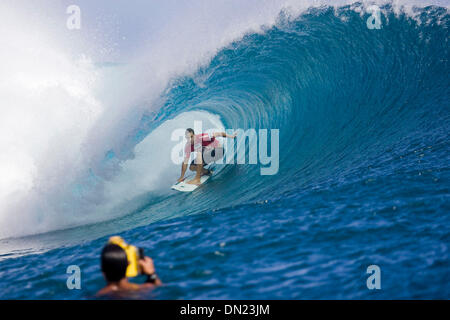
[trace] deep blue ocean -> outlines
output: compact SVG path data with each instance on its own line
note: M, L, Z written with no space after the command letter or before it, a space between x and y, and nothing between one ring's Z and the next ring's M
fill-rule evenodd
M219 119L225 128L279 129L279 172L274 175L260 175L260 165L234 164L224 166L203 186L192 193L180 193L168 190L173 181L163 181L165 192L149 191L125 200L123 214L101 221L28 236L13 236L0 240L0 299L92 299L105 283L100 270L100 252L109 237L118 234L131 244L142 247L154 259L156 269L165 286L129 297L144 299L450 299L450 293L450 112L449 17L446 9L437 7L419 8L414 20L405 13L396 14L386 5L381 29L368 29L366 22L368 15L361 15L348 7L311 9L294 18L280 12L276 24L259 33L250 33L219 50L207 64L199 67L191 74L173 78L162 95L160 109L145 113L121 150L108 153L102 163L109 168L124 162L128 151L136 147L165 123L187 113L198 112ZM68 290L66 269L70 264L81 267L81 290ZM381 271L381 290L369 290L366 285L369 265L378 265ZM153 158L166 162L157 151L153 150ZM78 190L88 192L92 186L87 183ZM179 166L173 165L173 178L177 177ZM91 181L101 174L90 172ZM152 175L151 167L140 175ZM102 67L112 71L115 66Z

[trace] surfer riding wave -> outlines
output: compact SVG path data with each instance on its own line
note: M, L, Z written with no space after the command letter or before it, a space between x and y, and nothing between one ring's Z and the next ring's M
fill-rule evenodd
M191 157L191 153L195 152L194 158L188 167L192 171L196 171L196 176L191 180L185 183L198 185L201 183L200 179L202 175L210 175L211 171L203 167L222 158L224 154L224 148L220 144L216 137L223 137L235 139L236 133L229 135L224 132L220 132L196 134L192 128L186 129L185 136L187 140L184 151L184 160L182 165L180 178L176 182L181 182L185 179L184 177Z

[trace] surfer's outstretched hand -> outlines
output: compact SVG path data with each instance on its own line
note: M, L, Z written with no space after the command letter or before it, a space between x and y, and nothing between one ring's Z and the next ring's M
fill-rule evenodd
M177 181L177 183L184 181L185 179L183 176L181 179L180 177Z

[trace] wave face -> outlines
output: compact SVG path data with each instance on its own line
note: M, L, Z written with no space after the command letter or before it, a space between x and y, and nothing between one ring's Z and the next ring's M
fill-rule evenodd
M64 188L55 193L59 180L45 192L45 202L32 202L36 207L24 209L35 224L45 221L39 232L103 220L110 220L24 241L24 248L37 239L42 247L61 246L68 236L80 242L123 231L123 236L131 242L158 250L163 276L179 284L160 291L160 298L267 298L264 288L272 288L271 298L366 298L368 293L363 280L352 277L368 264L379 263L397 277L385 282L391 290L377 296L387 298L448 297L449 286L438 281L448 272L449 128L450 112L448 18L447 9L433 6L413 10L412 15L382 6L382 29L368 29L362 5L334 7L319 7L293 16L290 10L277 11L275 22L255 32L247 32L235 41L229 41L202 63L194 62L187 72L166 72L167 87L161 96L119 101L144 106L147 98L153 102L153 107L135 107L123 118L123 109L104 117L102 94L112 87L103 85L101 95L84 80L139 79L134 66L93 66L89 61L76 65L81 76L77 83L66 83L64 94L79 97L87 108L72 116L87 126L85 137L72 137L82 156L72 150L56 149L63 162L76 161L77 173ZM167 190L179 173L179 167L169 162L173 142L166 142L175 128L189 127L200 118L207 128L279 129L279 171L276 175L262 176L259 165L226 165L202 191L187 196ZM244 266L238 282L245 286L221 286L220 274L235 274L215 250L225 251L235 265ZM27 265L44 265L39 259L63 261L68 252L66 248L21 258ZM98 263L94 253L106 238L86 242L78 252L85 266ZM41 298L48 298L51 291L67 298L67 290L42 288L43 280L34 280ZM3 219L4 237L30 233L30 228L10 230L11 220ZM187 263L174 269L164 252L169 252ZM88 274L88 287L93 291L101 285L94 272ZM13 270L18 259L2 260L1 270ZM205 264L204 274L193 269L200 260ZM269 276L274 270L283 276L283 282ZM205 277L212 278L212 287L201 286ZM125 92L126 87L117 89L110 101ZM255 252L254 262L245 258L244 252ZM419 272L428 283L411 279ZM55 213L48 214L48 194L53 195L50 207ZM60 99L61 92L50 91L50 98ZM192 281L182 280L182 274L192 274ZM183 267L179 279L171 271ZM116 128L127 128L119 139ZM19 297L15 292L6 292L8 298ZM75 298L86 297L83 293L73 292ZM23 188L31 188L25 175ZM142 94L145 88L137 88L132 93ZM74 87L85 89L82 93L71 91ZM63 213L56 223L46 223ZM81 121L87 117L96 123L91 124ZM338 291L334 280L342 284ZM172 224L167 218L178 218ZM12 279L6 275L3 284ZM70 224L63 224L68 215Z
M364 19L348 8L342 8L336 12L332 9L314 10L291 22L282 15L278 24L263 34L252 34L226 48L217 55L208 66L198 71L195 76L179 80L173 84L164 112L169 114L201 109L220 116L226 128L280 128L280 170L276 176L260 176L259 166L234 167L227 175L233 182L217 201L227 203L237 194L244 203L268 196L272 199L297 198L315 188L337 188L343 185L367 179L373 175L386 176L402 172L406 175L421 171L425 162L437 164L433 170L442 170L447 164L436 159L417 159L417 163L403 160L419 150L437 149L436 156L448 149L449 99L447 19L439 20L444 11L432 8L422 13L424 19L430 19L436 22L422 26L402 15L398 17L391 13L386 16L386 25L380 30L368 30ZM380 190L372 190L375 196Z

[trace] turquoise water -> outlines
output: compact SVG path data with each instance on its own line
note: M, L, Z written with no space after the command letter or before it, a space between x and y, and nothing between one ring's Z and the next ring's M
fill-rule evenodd
M386 6L387 16L382 15L383 28L368 30L365 17L344 6L336 12L329 8L313 9L293 19L281 14L276 25L258 34L251 33L220 50L207 65L200 67L194 74L174 78L164 94L161 108L142 117L134 132L124 144L123 153L141 143L162 125L185 113L196 112L217 117L225 128L278 128L280 132L279 172L271 176L260 176L260 165L226 165L207 184L191 194L150 191L121 205L126 214L115 219L32 236L3 239L0 266L0 299L91 299L104 284L99 267L99 252L109 236L119 234L129 242L144 248L153 259L165 286L134 297L164 299L335 299L450 298L449 138L450 101L448 28L449 20L445 9L434 7L422 8L418 16L422 24L403 14L395 15ZM67 290L65 269L72 264L80 266L82 273L82 290ZM381 268L381 290L368 290L366 268L374 264ZM106 169L123 162L124 155L110 151L102 162ZM77 189L81 194L95 184L98 173L91 173L88 180Z

